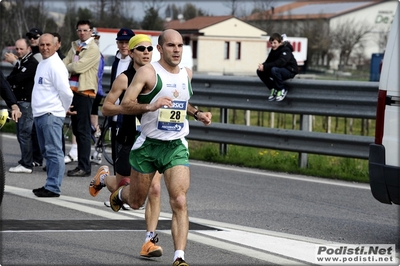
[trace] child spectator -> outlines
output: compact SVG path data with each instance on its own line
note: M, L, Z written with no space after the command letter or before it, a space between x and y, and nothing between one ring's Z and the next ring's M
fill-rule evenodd
M282 36L287 37L285 35L281 35L278 33L273 33L270 37L269 41L271 45L271 50L265 62L259 65L257 70L257 74L271 92L268 101L282 101L285 97L288 89L284 88L283 81L288 79L292 79L298 72L298 67L297 62L292 53L293 49L292 45L285 40L284 41Z

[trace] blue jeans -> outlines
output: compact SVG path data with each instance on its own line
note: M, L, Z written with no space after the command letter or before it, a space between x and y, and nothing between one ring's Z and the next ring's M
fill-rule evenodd
M32 155L32 136L33 118L31 104L30 102L18 101L18 106L22 114L22 116L18 119L18 123L16 123L17 135L17 139L20 145L21 154L21 158L18 163L27 168L32 169Z
M285 68L281 67L272 67L270 71L261 71L257 70L257 74L259 77L263 82L270 90L272 89L281 90L284 88L283 81L288 79L292 79L295 75L296 74L292 72Z
M49 113L36 118L35 116L34 121L36 128L40 149L44 158L46 159L46 164L47 178L46 183L44 187L48 190L61 195L61 186L65 170L64 155L62 148L62 128L64 121L65 117L57 117Z

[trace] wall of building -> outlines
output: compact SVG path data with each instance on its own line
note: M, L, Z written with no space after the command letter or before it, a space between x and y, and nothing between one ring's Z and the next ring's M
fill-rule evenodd
M267 55L266 38L252 39L246 39L238 37L229 37L231 38L199 36L198 39L198 46L197 71L202 73L232 75L255 75L258 64L265 61ZM230 46L229 59L224 59L225 51L225 42L229 42ZM240 59L236 59L236 43L240 41L241 47L241 52Z
M251 38L260 37L266 34L266 32L259 29L255 27L236 18L231 18L200 30L199 32L207 36L226 36L228 37L233 36L237 36L243 38Z
M198 36L197 58L194 62L197 72L210 74L233 75L255 75L258 64L264 61L267 55L266 36L266 32L239 20L235 18L232 18L201 30L200 33L204 35ZM225 58L226 51L225 42L229 42L229 59ZM240 59L237 59L237 43L240 43Z
M330 30L335 29L339 24L353 22L352 26L357 28L359 23L365 25L372 27L372 32L367 35L362 43L364 47L364 56L370 59L373 53L383 53L386 45L386 41L395 13L396 8L398 4L398 1L394 0L393 1L389 1L359 10L335 17L330 20ZM331 69L338 69L339 59L339 51L335 51L335 58L330 63Z

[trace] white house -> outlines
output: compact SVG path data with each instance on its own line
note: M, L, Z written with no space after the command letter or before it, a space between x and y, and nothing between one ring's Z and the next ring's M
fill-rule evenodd
M184 39L185 44L189 44L192 48L193 58L193 70L199 73L229 75L255 75L258 64L266 60L267 52L266 40L267 32L264 31L232 16L201 16L186 21L174 20L166 23L165 29L174 29L180 32Z
M308 37L309 50L308 54L309 58L319 52L319 46L321 46L321 36L301 36L301 32L304 32L313 22L319 24L324 25L325 31L325 37L337 29L339 25L346 24L350 25L350 28L359 29L360 24L369 28L372 30L363 37L361 42L352 52L350 56L357 57L356 53L363 53L364 58L369 59L373 53L383 53L386 45L388 35L399 0L325 0L323 1L297 1L261 12L252 14L243 19L253 24L262 24L264 21L269 23L268 31L292 31L291 36L296 37ZM337 69L339 64L339 50L329 49L329 65L331 69ZM327 57L328 53L324 55Z

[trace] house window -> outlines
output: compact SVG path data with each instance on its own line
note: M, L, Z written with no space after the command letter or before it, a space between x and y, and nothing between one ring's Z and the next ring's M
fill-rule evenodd
M224 59L229 59L230 48L230 44L229 42L225 42L224 49L225 50L224 53Z
M192 45L193 50L192 53L192 57L193 59L197 59L197 51L198 47L197 43L198 44L197 40L193 40L192 44L193 46Z
M241 59L241 42L236 42L236 59L239 60Z

